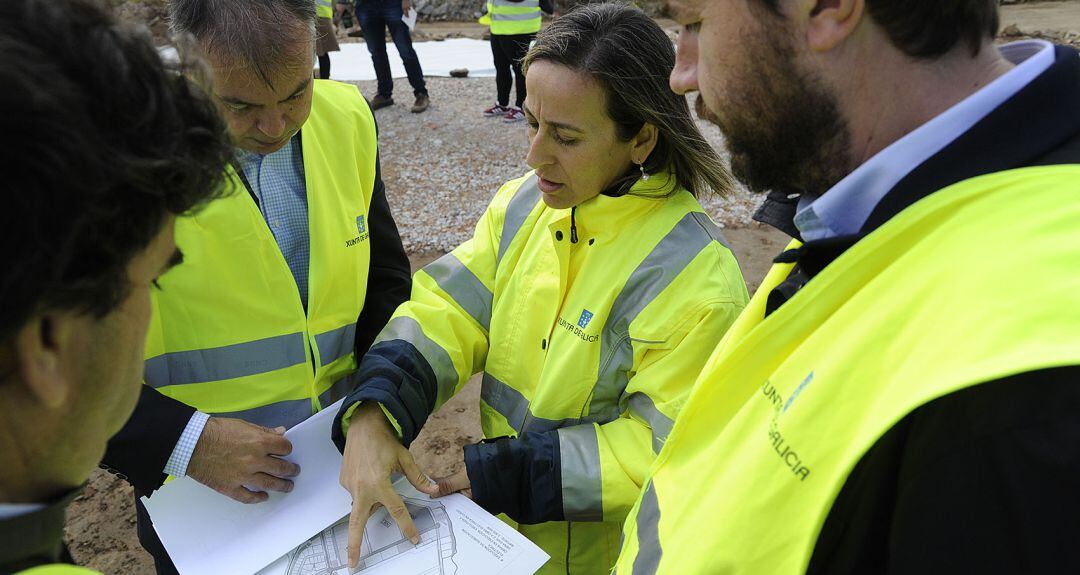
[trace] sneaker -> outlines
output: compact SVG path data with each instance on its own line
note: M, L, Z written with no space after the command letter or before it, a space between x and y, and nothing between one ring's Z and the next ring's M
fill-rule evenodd
M517 107L510 107L507 112L503 119L503 123L514 123L524 121L526 117L522 109Z
M377 95L370 100L370 106L373 111L393 105L394 101L392 97L380 95Z
M501 105L497 103L496 104L486 109L482 112L483 116L488 117L505 117L510 110L510 108Z
M429 106L430 100L428 94L424 93L416 96L413 107L411 109L411 113L421 113L425 111Z

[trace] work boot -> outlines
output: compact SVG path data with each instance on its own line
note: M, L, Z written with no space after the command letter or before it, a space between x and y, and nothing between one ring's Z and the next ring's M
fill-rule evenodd
M394 101L391 97L378 94L370 100L370 106L373 111L376 110L393 105Z
M427 93L417 94L413 107L411 109L411 113L420 113L425 111L429 106L429 97Z

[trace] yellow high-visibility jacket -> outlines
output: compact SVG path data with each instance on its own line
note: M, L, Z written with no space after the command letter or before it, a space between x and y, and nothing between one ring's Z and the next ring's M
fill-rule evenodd
M161 291L153 294L153 312L146 350L145 382L160 392L207 413L237 417L268 427L295 425L349 392L346 376L356 369L354 346L357 320L365 301L371 256L367 218L376 174L377 143L373 116L354 85L316 80L311 113L302 130L302 146L309 215L310 264L308 273L309 293L305 310L294 278L262 214L233 169L229 168L230 192L194 215L177 219L175 239L184 256L184 264L160 278Z
M619 548L619 524L640 492L644 475L663 443L691 384L720 338L749 299L738 266L717 228L688 191L678 190L671 174L658 174L623 197L599 196L572 209L552 209L544 203L532 173L504 185L479 221L472 239L416 274L411 300L400 306L355 374L361 387L347 398L340 420L357 401L379 401L398 426L407 445L416 435L429 415L474 374L483 370L481 414L484 437L506 439L466 447L466 464L476 502L521 523L516 527L552 556L542 573L601 573L611 568ZM654 196L665 191L675 194L660 200ZM342 428L333 427L340 445Z
M1080 365L1080 205L1076 201L1080 167L1063 165L1000 172L957 183L912 205L848 249L775 312L765 317L766 297L791 271L791 264L777 264L706 366L651 472L651 479L624 525L625 544L617 566L619 575L669 573L804 574L828 513L853 468L882 435L911 412L933 400L983 383L1051 367ZM973 248L990 257L971 257Z

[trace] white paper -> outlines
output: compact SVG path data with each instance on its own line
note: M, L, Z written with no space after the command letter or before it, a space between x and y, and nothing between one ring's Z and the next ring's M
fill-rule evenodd
M386 510L381 508L368 520L365 530L358 572L367 575L420 575L515 574L532 575L547 561L549 556L506 524L486 512L464 496L456 495L433 499L415 490L402 478L393 485L408 507L422 540L415 546L406 539ZM348 515L261 571L257 575L344 575L349 573L347 565Z
M410 7L409 11L403 15L402 20L407 26L410 31L414 30L416 23L418 14L415 8Z
M351 507L351 495L338 484L342 458L330 437L331 425L340 405L339 401L285 433L294 447L289 459L302 467L289 494L271 493L267 502L250 505L241 504L188 478L176 479L143 500L158 534L181 575L347 575L347 518ZM393 574L397 575L439 573L445 575L487 574L532 575L549 557L525 537L460 494L432 500L401 479L394 486L405 499L421 536L421 544L412 546L383 508L374 514L367 524L361 564L364 575Z
M256 504L239 503L186 477L168 483L148 498L143 499L157 532L181 575L237 575L254 573L342 517L351 507L351 496L339 483L338 476L342 457L330 438L330 427L340 405L340 401L287 431L285 435L293 444L293 452L286 459L298 464L302 470L294 480L294 490L287 494L270 492L269 500Z

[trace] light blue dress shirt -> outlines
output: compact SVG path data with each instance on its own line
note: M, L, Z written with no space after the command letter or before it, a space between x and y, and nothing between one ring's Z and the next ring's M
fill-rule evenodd
M998 47L1004 57L1016 66L1011 70L933 119L888 146L859 167L820 197L805 195L800 199L794 221L804 241L824 240L858 233L876 207L888 192L914 169L939 152L1020 91L1052 65L1055 59L1053 45L1040 39L1009 43Z
M247 184L259 202L260 209L296 282L300 299L306 309L308 286L308 272L310 253L307 193L300 136L299 132L281 149L266 156L243 150L236 150L240 166ZM188 422L164 469L165 473L175 476L184 476L196 445L209 418L206 413L196 412Z

